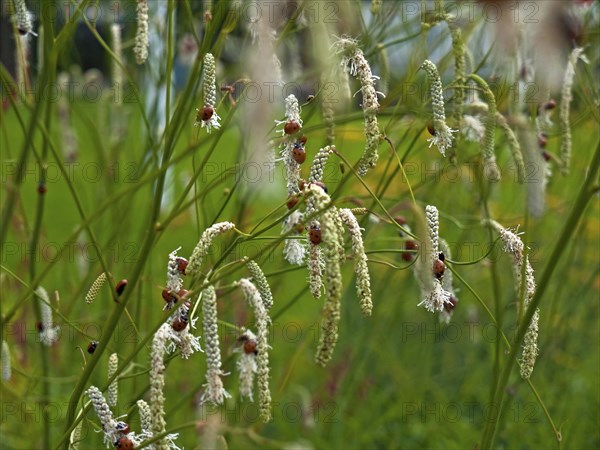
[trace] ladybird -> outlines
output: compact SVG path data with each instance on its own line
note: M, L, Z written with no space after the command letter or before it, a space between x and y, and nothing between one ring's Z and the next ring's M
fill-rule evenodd
M116 430L124 434L128 434L131 431L129 426L126 422L120 421L116 423Z
M117 441L114 443L115 448L126 450L130 450L134 449L134 444L132 440L124 436L125 437L122 437Z
M203 110L198 110L197 115L197 119L201 120L206 122L212 118L214 113L214 109L210 106L205 106L201 109Z
M436 135L436 131L431 122L427 124L427 129L430 134L430 135L434 136Z
M302 135L299 139L298 142L303 146L305 146L307 141L307 137L306 135Z
M551 99L545 103L544 104L543 106L545 110L553 110L556 106L557 104L555 100L553 99Z
M258 354L257 345L257 341L254 339L248 339L246 338L243 345L243 349L245 354Z
M46 183L40 182L37 188L37 192L40 194L44 194L47 192L47 188L45 184Z
M290 196L287 201L286 204L288 209L292 209L296 206L299 201L299 198L296 196Z
M188 325L189 320L188 322L187 316L184 316L174 319L171 325L173 329L174 330L178 332L183 331Z
M551 158L550 153L544 150L542 153L542 155L543 159L547 162L551 160Z
M404 261L408 262L412 261L414 251L418 250L418 244L413 240L406 240L404 246L406 251L402 253L402 257Z
M117 296L121 296L128 282L126 279L122 279L124 280L119 281L116 286L115 288L117 295Z
M305 162L306 158L306 153L305 149L301 144L297 143L295 143L292 152L292 156L295 162L299 164L303 164Z
M95 351L97 347L98 343L97 341L91 341L88 346L87 348L87 352L90 354L93 354Z
M322 241L322 234L321 230L318 226L314 225L312 225L309 231L309 238L310 242L314 245L319 245Z
M291 120L287 122L286 122L284 126L284 133L288 135L292 135L298 132L301 128L300 124L297 121Z
M441 279L444 274L445 270L445 264L442 259L437 259L434 261L433 268L433 273L434 275L438 280Z
M456 298L453 296L451 296L448 303L444 303L444 308L448 313L452 312L455 308L458 302Z
M175 261L177 266L177 270L183 275L187 274L185 272L188 264L188 260L182 257L176 257Z
M162 292L162 298L163 298L165 302L170 303L168 304L176 303L178 300L177 296L169 291L169 290L165 288Z
M538 144L540 148L545 148L547 144L548 140L548 138L546 134L544 133L540 133L538 136Z

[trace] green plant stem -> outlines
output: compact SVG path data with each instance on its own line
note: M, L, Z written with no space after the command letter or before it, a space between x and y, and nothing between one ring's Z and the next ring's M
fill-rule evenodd
M594 194L592 187L596 181L600 160L600 143L599 141L588 171L588 175L581 188L574 203L573 207L554 246L551 256L547 260L548 262L539 280L536 292L529 305L518 328L515 340L501 374L493 400L493 405L501 405L498 414L486 422L481 447L484 450L492 448L498 425L498 420L502 413L502 404L507 384L513 367L516 361L517 353L521 345L529 324L546 290L550 284L552 276L564 251L569 245L572 236L580 219L583 215L587 204Z

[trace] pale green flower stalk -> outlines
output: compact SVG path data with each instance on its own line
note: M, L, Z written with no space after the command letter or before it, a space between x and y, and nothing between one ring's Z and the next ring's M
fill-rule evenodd
M296 142L296 133L285 134L285 124L290 123L295 123L298 127L298 132L303 124L300 114L300 109L298 101L295 95L291 94L285 99L285 113L286 119L282 121L276 120L275 122L277 126L284 125L284 127L281 131L284 136L283 143L284 146L281 153L286 169L286 184L288 196L294 195L299 192L300 168L300 164L294 160L293 155L294 146Z
M495 98L493 93L486 82L482 78L472 73L469 77L472 80L482 89L488 109L485 127L485 133L482 151L483 149L484 174L488 177L490 181L500 181L500 172L496 162L495 151L495 139L496 115L497 111Z
M207 369L206 378L206 389L202 397L202 402L209 402L215 405L222 405L225 399L231 397L229 393L224 388L221 376L225 375L221 368L221 357L218 331L217 308L217 299L214 287L211 285L202 291L201 297L202 299L203 328L205 341L205 349Z
M122 55L122 47L121 28L119 24L111 24L112 50L117 61L112 60L112 79L114 90L114 100L117 104L121 102L121 96L119 93L123 87L123 72L120 64L123 60Z
M375 87L375 81L379 78L373 75L370 66L356 40L345 37L342 37L332 45L337 53L342 55L342 67L360 80L362 97L362 106L364 114L366 145L365 150L359 163L358 172L360 176L365 176L369 169L374 168L378 160L378 146L383 137L379 129L376 113L378 112L379 106L377 95L382 93L377 91Z
M560 111L559 112L559 118L562 131L562 139L560 152L561 168L562 175L567 175L569 171L570 165L572 142L570 123L570 106L572 99L572 89L575 73L575 67L578 59L582 59L584 62L588 62L583 54L583 48L577 46L570 54L565 73L562 87Z
M1 365L2 377L3 381L9 381L12 375L11 359L10 350L7 342L3 340L2 343L1 357L2 361Z
M524 256L524 245L522 241L516 233L504 227L495 221L489 220L487 223L499 233L504 245L504 251L512 256L513 260L513 272L516 280L515 287L517 294L521 292L523 268L525 273L524 290L524 306L527 308L536 291L536 286L533 269L529 261L529 258ZM537 346L539 326L539 309L536 309L524 338L523 350L520 362L520 373L523 379L529 379L533 370L538 352L538 346Z
M441 79L435 64L429 60L425 60L421 67L426 73L430 83L430 90L432 101L434 135L429 139L430 147L435 144L442 155L444 156L447 149L451 148L453 136L452 135L456 130L451 129L446 123L445 109Z
M247 398L253 402L254 379L258 369L256 360L257 358L256 352L250 351L246 353L244 344L248 342L257 344L257 339L255 334L250 330L245 330L238 340L244 343L239 347L238 347L233 351L240 353L237 363L237 367L239 371L240 395L241 398Z
M87 396L89 397L101 423L104 436L104 443L108 446L113 446L121 434L117 427L118 422L113 417L109 407L104 397L99 389L92 385L86 392Z
M220 128L219 117L216 111L216 62L214 57L211 53L207 53L204 58L203 63L203 89L204 105L202 110L196 109L197 113L196 121L194 125L197 126L206 127L207 132L210 133L212 128L218 129Z
M235 228L235 224L228 222L219 222L206 229L203 233L199 241L193 251L189 259L188 265L186 269L187 274L194 275L199 273L202 263L210 248L212 242L215 237L228 231Z
M258 390L260 418L265 423L270 421L272 416L271 409L271 395L269 387L269 356L268 351L270 347L268 344L268 326L270 319L259 292L255 285L249 279L242 279L237 283L243 292L246 299L254 311L257 329L257 353L256 359L257 367L257 384Z
M104 284L107 278L105 273L103 272L95 279L85 297L86 303L91 304L97 297L101 288Z
M38 297L41 314L41 326L42 328L39 336L42 343L47 346L51 346L56 342L57 342L60 336L60 327L53 324L53 313L50 304L50 300L47 291L41 286L36 289L35 293Z
M259 265L255 261L251 260L247 262L247 266L252 276L252 280L259 291L265 307L268 311L273 305L273 296L269 285L265 275Z
M366 316L370 316L373 308L370 284L370 276L367 263L368 259L365 252L361 229L356 218L350 209L339 209L339 216L349 232L352 244L352 247L355 260L356 287L362 313Z
M108 391L108 404L113 407L116 406L118 399L118 383L116 378L109 386ZM110 379L118 369L118 354L114 353L110 355L108 363L108 378Z
M138 65L144 64L148 57L148 5L147 0L137 0L137 27L135 39L134 54Z

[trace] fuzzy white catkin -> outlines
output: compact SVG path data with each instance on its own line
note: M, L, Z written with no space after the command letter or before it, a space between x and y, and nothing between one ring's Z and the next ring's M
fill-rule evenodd
M293 159L293 151L296 138L294 135L287 135L282 128L283 140L283 148L281 153L286 169L286 184L288 196L299 193L300 165ZM285 100L285 113L286 119L282 121L276 120L276 125L283 125L288 122L296 122L301 128L303 123L300 114L300 109L298 101L294 94L290 94Z
M378 146L383 137L379 129L378 122L376 114L379 109L378 94L383 95L375 89L375 80L379 79L372 74L371 68L356 40L345 37L342 37L332 45L337 54L342 54L342 59L341 64L344 70L348 70L350 74L358 78L361 85L362 101L362 105L364 117L364 127L366 139L366 145L358 167L358 175L365 176L369 169L374 168L378 160Z
M208 133L210 133L212 128L219 129L220 127L219 117L216 110L216 62L214 57L211 53L207 53L204 57L203 64L203 84L204 107L208 107L212 109L211 117L207 120L203 120L197 116L195 126L205 127ZM197 110L199 115L201 111Z
M430 147L435 144L442 155L445 156L445 151L451 147L453 138L452 133L457 131L451 129L446 123L445 110L442 83L437 68L433 62L425 60L421 67L426 73L429 79L433 113L433 127L435 131L434 135L429 139Z
M122 49L121 26L118 24L111 24L112 46L112 50L114 54L114 57L111 62L112 66L112 79L115 95L114 101L120 104L121 97L118 93L123 87L123 72L121 66L123 60L122 55Z
M245 353L244 349L244 345L234 350L241 354L240 355L236 365L239 372L240 392L240 398L247 398L251 401L253 401L254 380L258 368L256 360L256 352ZM243 342L250 341L256 342L256 335L250 330L245 330L240 338Z
M212 242L215 237L226 232L227 231L235 228L235 224L228 222L221 222L213 225L205 230L193 251L189 259L188 265L185 272L193 275L198 274L204 258L207 254L210 248Z
M51 346L56 342L57 342L60 336L60 327L53 325L53 312L50 304L50 300L47 292L43 287L39 286L35 292L38 298L41 315L41 325L42 329L39 336L42 343L47 346Z
M265 275L260 267L256 262L251 260L247 262L247 266L252 276L253 281L259 291L265 307L268 310L272 308L273 302L273 296L269 285Z
M334 145L330 145L320 149L313 160L313 163L312 163L308 181L312 183L317 182L322 182L324 174L326 164L330 156L336 149Z
M104 284L107 278L105 273L103 272L95 279L86 295L85 299L86 303L91 304L97 297L101 288Z
M12 373L11 360L10 350L7 342L3 340L2 343L1 357L2 361L1 363L2 375L2 379L5 381L9 381L11 377Z
M31 14L28 10L26 5L25 0L15 0L15 20L18 31L22 35L34 34L32 31L32 23Z
M148 45L149 47L148 38L148 5L147 0L137 0L137 27L135 39L134 54L138 65L144 64L148 57Z
M290 264L299 265L303 265L306 254L306 244L303 240L297 239L286 239L284 245L284 257ZM300 224L302 223L303 215L300 211L293 211L284 221L282 227L282 234L285 234L294 229ZM292 235L295 236L299 234L296 230Z
M175 250L169 254L169 258L167 268L167 281L166 288L169 292L174 293L178 293L183 287L183 281L180 273L178 267L177 257L177 253L180 247Z
M525 247L522 241L517 234L509 229L504 227L496 221L490 220L487 223L498 232L504 244L504 251L512 256L513 260L513 272L516 280L515 287L517 295L520 295L524 269L525 274L524 287L524 306L527 308L536 291L536 284L534 276L534 272L528 258L524 254ZM527 379L531 376L538 353L539 309L536 309L528 326L524 339L522 354L520 361L520 373L523 379Z
M370 316L373 308L370 284L370 276L367 263L368 259L365 252L361 229L356 218L350 209L339 209L339 215L342 221L347 228L350 235L355 262L356 287L362 313L366 316Z
M117 422L113 417L109 407L104 397L99 389L92 385L86 392L91 401L101 423L104 436L104 442L107 446L114 445L114 443L117 439L120 433L117 429Z
M140 398L137 402L139 413L142 433L150 434L151 438L152 418L152 414L149 404Z
M566 175L569 171L570 165L572 142L570 123L570 106L572 99L572 89L575 72L575 67L578 59L586 60L583 55L583 48L577 47L570 54L564 76L561 95L561 102L559 114L560 123L562 130L562 137L560 153L561 167L562 173Z
M164 404L165 400L163 390L164 392L165 380L164 373L166 368L164 362L164 357L170 337L172 328L168 323L163 323L154 335L152 344L150 368L150 407L152 415L152 424L150 432L154 435L166 432L166 426ZM156 442L155 448L163 450L168 448L168 441L163 438Z
M215 405L222 405L226 397L230 397L229 393L224 389L222 380L221 378L224 374L221 368L221 357L218 331L217 308L217 299L215 290L213 286L208 286L202 293L201 297L202 301L202 316L203 330L205 342L205 349L207 370L206 375L206 389L202 397L202 402L209 402Z
M259 402L259 411L261 420L266 423L270 421L272 416L271 409L271 395L269 385L269 361L268 326L270 322L270 318L261 298L259 291L249 279L241 279L238 283L243 292L246 299L254 311L257 329L257 355L256 359L257 365L257 382Z
M319 217L322 236L322 251L324 264L323 269L326 296L322 311L321 332L315 360L320 366L324 366L331 360L338 337L338 328L340 317L342 286L342 278L340 261L343 253L340 243L341 223L337 209L333 207L326 209L331 202L329 195L318 185L311 184L309 188L311 195L311 204L315 211L323 211Z
M118 399L118 383L116 378L114 381L110 383L108 390L108 404L111 406L116 406ZM114 353L110 355L108 363L108 378L111 378L116 372L118 368L118 354Z
M421 252L422 261L419 261L414 265L417 278L421 287L422 300L417 306L423 306L430 312L442 312L444 309L444 305L450 302L451 294L443 288L440 280L434 277L433 272L433 264L438 259L439 247L439 226L438 211L436 207L432 205L426 205L425 212L426 225L428 232L428 239Z

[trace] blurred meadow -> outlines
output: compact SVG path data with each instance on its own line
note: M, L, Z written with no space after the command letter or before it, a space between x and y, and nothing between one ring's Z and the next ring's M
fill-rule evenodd
M2 64L0 68L3 107L0 113L1 213L0 309L3 345L0 414L1 449L106 448L102 426L85 392L92 385L106 393L109 354L118 354L118 400L111 413L140 431L139 399L150 402L151 338L170 315L162 296L170 253L180 247L178 255L189 257L205 229L218 222L232 221L237 229L216 237L207 252L201 277L184 276L202 349L206 350L199 295L205 275L216 288L224 388L232 395L221 406L203 402L207 367L205 352L182 359L177 352L165 355L164 388L166 432L180 434L174 442L179 448L273 448L600 449L600 335L599 312L600 268L599 138L600 8L593 2L285 1L150 1L149 55L144 64L137 64L133 53L137 26L136 1L27 2L36 35L20 36L14 17L19 1L2 0ZM315 363L326 294L317 300L310 294L306 264L294 265L284 260L281 228L288 210L281 126L288 94L295 94L301 107L307 159L300 169L304 180L319 149L334 143L337 150L325 165L323 181L335 207L356 208L367 255L374 309L368 318L361 314L349 236L346 231L338 339L332 358L324 368ZM268 334L272 421L260 421L258 402L241 399L236 365L241 327L254 328L256 317L234 282L250 276L244 258L258 262L274 294ZM469 142L456 118L456 87L467 86L487 103L483 90L456 78L451 27L459 27L467 50L467 74L476 73L490 85L497 108L519 139L525 158L525 178L520 182L506 133L497 126L494 147L501 180L487 176L482 161L483 142ZM404 252L407 240L426 241L428 229L421 226L427 204L439 210L439 232L450 248L445 271L452 271L458 302L448 322L420 306L423 296L413 268L424 254ZM514 279L513 262L496 233L481 223L489 218L520 233L541 294L537 361L529 380L522 379L510 348L522 349L523 290ZM356 170L366 145L360 80L350 75L350 100L342 98L347 85L326 75L343 69L332 45L342 35L356 38L373 72L379 97L379 162L361 178ZM443 156L429 142L432 117L431 83L420 66L427 58L437 65L443 83L448 124L457 131L452 149ZM559 119L565 69L574 47L582 47L586 58L576 63L570 107L572 151L568 173L561 173L564 128ZM194 126L206 100L203 57L210 51L216 58L218 130ZM35 290L46 289L59 337L49 346L41 342L42 302ZM557 104L541 145L535 118L551 99ZM110 275L91 304L84 299L95 279L105 271ZM334 134L322 111L329 95L335 99ZM110 27L120 25L122 54L116 53ZM135 447L162 448L147 435ZM14 64L25 44L28 67ZM270 64L274 53L280 62L281 78ZM121 296L114 291L119 280L129 280Z

